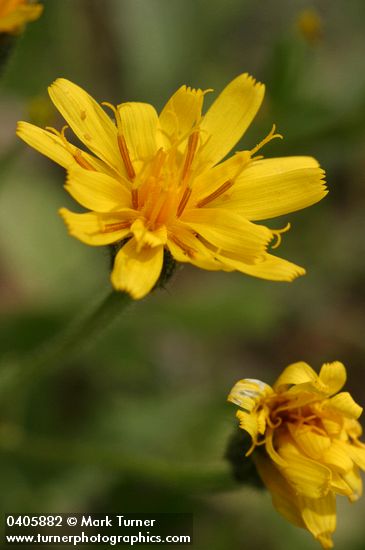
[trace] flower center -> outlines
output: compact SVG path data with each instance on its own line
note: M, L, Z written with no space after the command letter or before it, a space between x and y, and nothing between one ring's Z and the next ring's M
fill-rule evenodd
M149 229L155 229L180 217L188 204L192 190L192 166L199 144L199 131L195 130L190 134L184 155L179 152L177 143L173 144L168 152L160 148L153 159L149 161L134 180L132 184L132 199L133 207L139 210L143 216ZM133 200L133 196L138 198Z
M320 435L327 435L320 417L312 409L310 405L306 405L302 407L294 408L290 409L281 404L277 409L272 410L269 416L268 421L269 425L275 429L281 426L285 427L289 424L298 427L304 427Z

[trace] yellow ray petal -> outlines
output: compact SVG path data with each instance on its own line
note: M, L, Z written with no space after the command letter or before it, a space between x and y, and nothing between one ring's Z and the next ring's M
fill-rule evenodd
M157 229L153 231L148 230L145 224L142 219L136 219L131 226L131 230L138 244L139 249L146 245L147 245L153 248L154 247L166 244L167 240L167 231L165 226L162 226Z
M353 492L351 487L349 485L345 480L342 475L335 471L332 471L331 488L331 490L340 495L343 496L351 497Z
M82 157L94 170L111 174L115 176L116 172L110 169L105 163L86 152L80 150L72 144L64 140L59 136L47 130L42 129L32 124L26 122L20 121L17 126L17 135L30 146L60 165L67 169L80 166L75 157L76 153L81 154Z
M338 416L334 418L326 418L328 417L322 415L321 417L321 421L323 425L325 430L330 436L335 437L337 436L341 433L342 429L342 418L338 418Z
M236 144L240 139L251 123L261 105L264 95L264 85L255 82L255 80L247 74L242 74L229 83L214 102L204 117L200 126L202 138L205 142L199 153L199 166L212 166L219 162Z
M357 500L362 496L363 490L363 486L362 479L359 468L355 465L353 468L344 474L343 473L343 478L352 489L353 493L349 498L353 502Z
M262 220L282 215L305 208L321 200L328 192L323 182L324 172L315 160L310 157L286 157L282 158L265 159L252 162L245 168L230 191L229 195L221 199L222 205L239 212L250 220Z
M326 495L330 489L331 477L331 470L322 464L301 455L293 445L288 444L279 448L279 454L287 463L286 467L279 467L282 474L289 483L298 494L304 496L311 498L320 498Z
M356 439L360 438L363 432L362 426L361 425L356 419L352 418L345 417L344 419L343 417L344 424L344 428L346 432L351 438Z
M250 223L242 217L237 214L220 209L213 209L199 208L185 211L181 219L185 223L211 244L219 252L223 250L227 252L231 252L244 257L247 262L252 262L262 254L271 238L271 233L267 228Z
M49 94L56 107L68 123L78 138L96 155L110 166L125 176L125 168L118 148L117 137L117 128L99 104L86 92L80 87L66 79L60 78L55 81L49 88Z
M153 106L146 103L129 102L118 105L118 111L121 118L121 124L122 132L126 142L129 154L131 158L132 164L140 160L144 161L150 159L157 151L156 135L158 122L158 116Z
M356 403L348 392L342 392L327 400L323 405L323 408L333 410L340 413L346 417L355 419L359 418L362 413L363 408Z
M231 402L239 406L248 412L252 411L261 398L270 395L272 391L271 387L260 380L252 379L244 379L237 382L232 389L227 399Z
M295 443L309 458L316 459L321 459L324 452L330 448L331 444L331 439L327 436L319 434L312 430L310 426L289 423L288 426L290 433Z
M334 494L331 490L325 497L316 499L307 498L298 496L298 501L303 520L307 528L312 534L321 544L323 548L333 548L332 535L336 528L336 499Z
M22 121L18 122L16 134L29 145L55 162L66 168L68 168L76 164L76 162L71 152L66 149L64 141L58 136L46 130L41 129L34 125L26 122Z
M280 395L284 401L283 405L279 406L276 411L289 411L310 405L314 405L315 403L324 399L327 396L314 388L312 384L308 383L302 385L292 386L288 391L280 392Z
M86 244L96 246L100 246L113 243L123 239L130 233L129 227L123 226L135 216L134 212L130 210L116 214L98 214L94 212L84 213L80 214L72 212L65 208L62 208L58 211L68 228L70 234Z
M301 516L296 495L293 490L287 482L281 475L279 471L265 455L259 451L255 451L252 457L261 478L271 494L274 507L286 520L299 527L305 527L304 523Z
M135 299L141 299L150 292L156 283L160 275L163 263L163 246L159 246L154 248L147 246L138 251L138 244L134 238L131 238L118 253L115 259L114 267L111 276L111 280L115 289L129 293Z
M216 190L220 188L228 181L235 182L241 172L250 160L250 153L247 151L243 151L235 154L223 162L205 171L194 180L192 190L192 195L190 200L191 204L196 204L201 201L205 202ZM212 205L215 207L219 206L224 208L224 204L231 193L230 189L228 193L224 193L214 200L207 201L207 204Z
M166 148L170 147L173 141L179 141L183 138L186 138L200 118L204 94L202 90L198 89L193 89L184 85L177 90L168 101L160 114L159 118L162 142Z
M175 240L169 238L167 244L167 245L172 255L177 262L182 263L189 263L199 268L209 271L229 271L229 269L225 269L225 266L220 262L214 259L212 256L210 257L204 255L200 255L192 256L187 254L181 246L177 245Z
M257 441L256 440L259 434L259 429L258 416L254 413L247 413L243 411L238 410L236 415L239 420L239 424L241 429L247 431L251 437L253 441Z
M284 369L282 373L276 381L274 385L274 390L280 392L287 390L289 386L311 382L315 383L318 379L318 374L306 363L302 361L290 365Z
M346 370L344 366L341 362L335 361L337 362L328 363L324 364L321 369L319 375L320 381L328 387L328 394L332 395L338 392L344 385L346 381Z
M288 466L288 465L285 459L279 454L275 448L273 441L274 435L274 430L268 427L265 439L265 448L267 453L275 464L284 468Z
M225 264L233 269L252 276L268 280L279 281L284 281L291 282L296 278L306 273L302 267L283 259L266 253L259 262L252 265L239 260L234 259L230 257L216 256Z
M361 469L365 471L365 447L356 446L356 444L352 444L345 442L341 442L343 450L344 450L357 466Z
M105 174L80 168L72 168L68 174L65 188L75 200L85 207L96 212L110 212L127 208L132 208L131 199L131 194L127 189L126 185L119 181Z
M224 270L229 271L220 261L216 260L212 251L207 248L185 224L177 223L170 228L171 232L168 238L168 247L175 260L183 263L187 262L198 267L211 271Z
M262 407L264 408L259 409L257 416L258 424L258 428L259 434L263 435L265 434L267 418L269 414L268 408L266 407Z
M322 455L322 462L327 465L331 468L343 474L347 472L353 468L353 462L352 460L341 444L342 443L337 441L333 439L330 448L326 449Z

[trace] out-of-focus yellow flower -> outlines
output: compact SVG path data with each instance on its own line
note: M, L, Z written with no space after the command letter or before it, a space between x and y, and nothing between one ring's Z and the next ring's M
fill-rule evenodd
M0 33L6 33L15 34L20 31L21 31L24 25L29 22L38 19L42 12L43 8L42 4L28 2L28 0L0 0Z
M35 96L31 97L26 105L26 113L32 123L37 124L44 125L48 125L54 122L55 116L55 112L50 103L47 94L40 94Z
M318 12L312 8L310 9L306 9L300 12L297 19L296 24L297 27L302 36L311 44L315 44L319 42L323 35L323 29L322 20Z
M117 107L104 103L114 114L115 122L111 120L99 104L78 86L64 79L58 79L49 89L50 97L80 141L86 145L92 154L82 151L66 139L65 128L60 132L50 128L44 130L24 122L19 123L17 133L24 141L68 170L66 189L89 213L77 214L65 209L59 210L71 234L86 244L101 245L124 242L116 257L111 278L115 288L129 293L135 299L142 298L153 288L161 273L165 248L177 262L187 262L208 270L237 271L264 279L289 281L305 273L304 269L267 253L268 243L274 239L277 247L280 243L282 230L272 230L252 222L279 216L314 204L325 196L324 173L314 158L296 157L265 159L254 155L269 141L277 136L274 128L264 140L251 150L239 152L227 160L220 162L237 143L255 116L263 100L264 86L246 74L235 78L221 93L206 114L202 115L204 91L183 86L172 96L159 115L151 105L143 103L123 103Z
M339 392L346 380L346 370L341 362L324 364L318 376L310 366L303 362L298 362L287 367L272 387L258 380L246 379L239 381L233 388L227 399L242 408L237 413L241 428L250 434L253 443L246 456L251 454L260 476L271 493L274 506L286 519L298 526L308 529L324 548L332 548L332 535L336 527L336 494L345 495L353 502L362 495L362 482L359 469L365 470L365 445L358 440L363 432L358 420L363 408L356 404L348 392Z

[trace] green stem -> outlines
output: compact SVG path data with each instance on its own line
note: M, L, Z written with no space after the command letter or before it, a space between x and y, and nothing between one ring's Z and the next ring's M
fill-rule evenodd
M233 478L228 465L223 461L211 464L200 464L177 462L160 458L151 458L145 459L142 455L138 457L126 454L123 450L117 448L104 448L88 443L50 439L33 435L25 436L12 427L4 427L0 439L0 446L1 452L15 458L19 456L31 461L69 465L96 466L106 470L113 471L129 479L133 478L141 481L155 482L166 487L182 488L196 492L208 492L225 491L237 488L238 484Z
M131 302L131 298L125 293L112 291L99 305L81 318L77 319L65 330L57 334L49 341L45 343L25 358L18 360L11 361L7 364L1 365L0 376L0 394L6 392L9 396L9 389L13 390L19 386L26 387L35 379L42 375L46 369L54 369L62 364L68 362L85 349L86 346L94 344L95 340ZM15 398L13 392L11 398Z

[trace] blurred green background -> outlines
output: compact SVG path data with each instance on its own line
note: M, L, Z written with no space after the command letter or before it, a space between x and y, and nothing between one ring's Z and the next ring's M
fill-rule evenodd
M19 38L0 84L0 307L2 363L10 366L18 353L23 356L108 292L108 250L88 247L69 237L56 209L73 204L63 189L64 171L14 138L15 122L20 119L62 127L62 122L46 97L47 86L61 75L81 85L100 101L121 102L129 99L154 103L159 109L180 84L219 90L235 76L246 71L267 84L267 94L263 108L242 142L249 149L268 133L274 121L285 138L266 145L265 156L315 155L326 170L330 194L318 205L274 222L277 228L293 222L278 254L308 268L308 275L290 284L254 280L239 274L211 273L184 266L167 288L134 305L87 350L27 384L0 404L0 512L194 512L195 547L203 550L250 549L284 550L320 548L308 533L290 526L273 510L269 494L248 487L216 492L200 473L213 467L224 468L223 457L227 440L235 425L235 407L226 403L226 395L238 378L253 377L272 383L287 364L303 359L318 369L324 361L342 360L348 368L348 388L359 403L364 404L365 186L365 5L363 0L279 0L260 3L250 0L45 0L44 15ZM340 498L336 548L358 550L365 548L364 500L352 506ZM316 9L322 27L310 33L303 30L303 10Z

